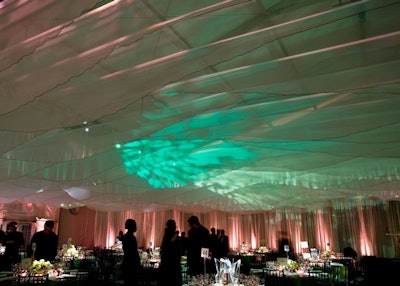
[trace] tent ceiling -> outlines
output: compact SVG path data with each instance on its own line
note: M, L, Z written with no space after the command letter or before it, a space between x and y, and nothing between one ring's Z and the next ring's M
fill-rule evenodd
M143 211L176 208L193 211L221 210L239 212L254 212L277 209L308 209L327 205L334 201L346 202L384 200L399 200L400 190L400 68L400 2L392 0L349 1L327 0L233 0L105 1L5 0L0 2L0 203L19 201L70 207L84 205L94 209L118 211L132 209Z

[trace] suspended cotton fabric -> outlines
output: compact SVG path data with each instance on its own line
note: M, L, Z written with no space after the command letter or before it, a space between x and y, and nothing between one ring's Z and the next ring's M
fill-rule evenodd
M399 51L400 23L398 19L399 2L394 0L336 1L261 0L203 1L50 1L25 1L10 0L1 2L0 33L0 203L27 202L69 207L85 205L93 209L119 211L132 209L144 211L170 209L206 211L255 212L288 208L303 210L327 205L333 201L352 204L357 201L398 200L400 193L400 144Z

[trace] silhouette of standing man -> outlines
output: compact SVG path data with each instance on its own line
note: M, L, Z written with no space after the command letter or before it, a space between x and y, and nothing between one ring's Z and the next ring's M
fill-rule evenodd
M188 234L188 255L187 253L188 273L189 275L194 276L204 273L204 264L203 259L201 256L201 248L208 248L208 243L209 231L205 226L201 225L197 216L192 216L188 219L188 223L190 228Z
M125 228L128 231L121 237L123 253L124 253L123 260L122 259L121 269L124 280L125 285L133 286L137 286L139 284L138 279L139 272L141 267L139 254L138 251L138 246L136 238L134 234L137 230L136 220L131 219L127 219L125 223Z
M24 240L23 233L18 231L17 230L17 222L13 221L8 224L8 227L7 232L5 238L5 246L6 246L4 255L6 262L6 266L7 270L11 270L12 269L12 265L21 262L21 258L19 253L20 247L24 246Z
M58 235L53 231L54 227L54 221L50 220L47 220L44 225L44 229L40 231L35 233L32 237L31 242L28 248L27 253L28 257L32 257L32 259L38 260L43 259L47 261L53 262L57 254L58 246Z

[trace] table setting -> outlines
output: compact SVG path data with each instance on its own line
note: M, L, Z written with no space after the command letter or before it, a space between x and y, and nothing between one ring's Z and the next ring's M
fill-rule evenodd
M219 259L214 259L216 268L216 274L209 274L209 273L193 276L188 276L188 282L183 285L190 286L200 286L198 285L207 286L259 286L263 284L259 276L255 275L246 275L240 272L241 260L234 261L227 258L223 258Z

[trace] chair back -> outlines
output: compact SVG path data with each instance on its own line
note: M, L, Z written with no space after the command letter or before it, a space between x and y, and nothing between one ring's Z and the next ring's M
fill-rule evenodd
M35 274L30 274L28 277L27 285L48 285L49 283L49 277L48 273L46 274L39 274L41 275Z
M89 285L89 272L77 272L76 275L76 285L78 286Z

